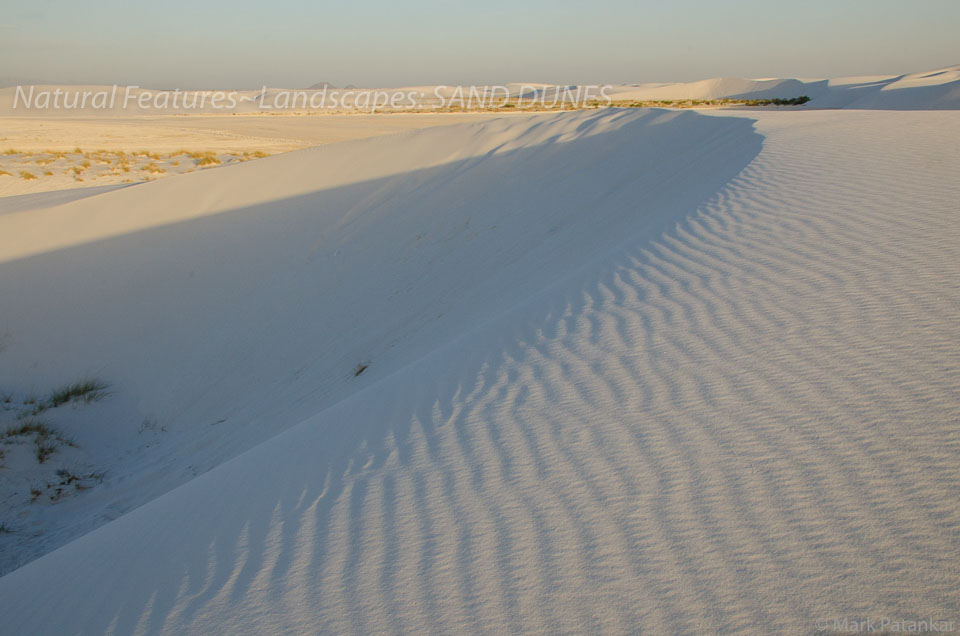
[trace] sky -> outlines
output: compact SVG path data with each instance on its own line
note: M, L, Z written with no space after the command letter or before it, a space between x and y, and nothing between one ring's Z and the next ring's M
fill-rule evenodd
M897 74L960 64L960 0L690 0L654 1L488 0L484 1L432 0L337 2L298 0L166 0L149 3L114 0L73 1L59 0L0 0L0 85L37 82L134 85L155 88L253 88L265 85L299 89L319 82L374 87L432 84L500 84L510 82L590 83L629 83L694 80L720 76L816 78L872 74Z

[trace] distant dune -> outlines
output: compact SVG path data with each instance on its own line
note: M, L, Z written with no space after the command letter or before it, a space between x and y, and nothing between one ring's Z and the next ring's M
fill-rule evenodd
M617 86L610 92L617 100L744 99L787 98L805 95L813 99L803 108L838 108L916 110L939 109L960 109L960 65L936 70L899 76L869 77L851 77L826 80L773 79L751 80L736 78L718 78L689 83Z
M133 87L34 85L32 101L24 102L32 87L17 87L0 88L0 116L113 116L173 114L220 114L288 111L351 110L332 100L325 101L323 106L310 106L303 93L320 93L326 88L337 94L363 92L403 96L395 102L405 106L383 106L379 111L404 110L410 102L405 97L412 92L418 94L417 103L425 109L436 108L456 93L457 87L428 85L397 88L358 88L351 85L337 90L325 83L319 83L301 91L300 102L284 97L297 89L271 88L265 90L219 91L230 96L212 105L217 91L188 91L188 97ZM687 83L665 83L609 86L604 93L617 101L630 101L794 98L805 95L813 99L804 109L831 108L917 110L942 109L960 109L960 65L935 70L896 76L849 77L832 79L769 79L717 78ZM577 85L561 86L531 82L506 84L499 96L522 97L528 100L543 93L549 96L564 89L576 92ZM35 103L37 95L58 91L90 94L84 102L71 97L77 105L66 109L24 108L24 103ZM103 96L98 105L94 105L95 94Z

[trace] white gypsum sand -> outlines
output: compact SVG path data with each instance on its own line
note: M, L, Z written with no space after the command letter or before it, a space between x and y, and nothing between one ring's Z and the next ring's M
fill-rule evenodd
M12 196L86 187L118 186L165 178L178 174L318 145L395 133L414 129L484 120L512 113L391 113L369 114L358 113L305 116L293 114L109 116L96 116L94 111L83 117L37 111L30 117L0 116L0 198ZM185 152L212 156L217 161L198 166L197 157L186 156ZM0 201L0 211L8 204Z
M89 462L109 469L105 483L57 506L15 508L48 531L38 539L16 532L0 536L4 550L47 551L123 512L140 507L1 578L5 628L13 633L108 632L634 632L810 632L816 619L849 616L955 619L960 602L960 431L960 250L959 113L849 111L684 113L613 109L433 129L318 148L101 194L52 208L0 214L0 298L18 300L4 307L0 383L20 390L63 383L91 370L113 383L109 399L49 417L74 436ZM144 417L168 430L144 435L134 430Z

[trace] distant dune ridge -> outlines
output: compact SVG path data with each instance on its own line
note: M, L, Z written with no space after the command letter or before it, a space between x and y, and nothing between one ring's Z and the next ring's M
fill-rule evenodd
M813 99L804 108L894 109L899 110L960 109L960 65L941 69L898 76L874 77L851 77L825 80L771 79L750 80L737 78L718 78L683 84L643 84L633 87L617 86L610 93L616 100L738 99L790 98L805 95Z
M797 90L846 110L696 111L607 109L495 119L333 144L85 196L41 194L0 205L0 386L20 394L94 372L112 384L103 401L55 414L88 462L106 468L104 483L60 504L18 502L8 487L11 532L0 533L2 630L11 633L811 633L856 619L960 621L960 217L958 67L931 73L815 83L796 80L714 80L670 87L623 87L624 99L705 98Z
M831 108L913 110L944 109L960 109L960 64L935 70L896 76L870 76L827 79L777 79L714 78L688 83L655 83L631 85L609 85L603 95L618 101L668 100L761 99L811 97L804 109ZM311 110L303 102L285 98L291 89L220 91L232 97L220 99L217 106L211 104L215 91L183 91L189 96L163 97L163 92L134 87L41 85L31 88L27 86L0 88L0 116L47 116L67 113L82 116L133 114L222 113L249 113L263 111L266 106L278 105L279 110ZM454 88L434 85L359 89L351 85L338 90L327 82L319 82L303 91L320 93L325 90L339 95L351 91L382 92L388 95L403 94L405 98L396 100L397 106L377 109L384 111L410 108L406 96L412 92L418 95L417 103L427 109L436 107L456 92ZM563 86L533 83L508 83L502 96L527 99L528 103L541 92L576 91L577 85ZM58 90L70 93L70 104L77 104L69 109L25 108L23 104L52 103L53 98L42 96ZM83 107L82 93L90 93ZM146 101L140 104L137 100L142 94ZM150 104L162 104L162 109ZM340 106L329 106L334 111Z

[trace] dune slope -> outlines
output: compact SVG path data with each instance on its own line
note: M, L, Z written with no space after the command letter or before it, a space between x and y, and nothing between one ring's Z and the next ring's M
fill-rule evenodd
M0 571L6 571L140 505L392 373L604 253L626 235L663 228L722 186L757 154L761 142L749 119L713 119L691 113L613 111L501 120L322 147L108 192L44 209L29 209L20 198L0 218L0 298L9 299L0 315L0 388L22 399L88 376L111 383L109 399L81 408L61 408L42 413L43 419L77 440L87 470L107 473L104 484L69 501L44 506L30 501L36 475L0 472L0 498L7 503L2 516L17 532L0 535ZM71 459L57 454L49 461L50 471ZM0 410L0 431L14 418Z
M255 448L139 509L0 579L6 627L17 633L492 632L577 633L812 632L819 618L955 619L960 603L960 390L960 261L957 169L960 120L953 113L757 113L757 128L765 137L762 153L703 203L656 226L619 225L616 241L596 241L592 259L575 258L571 246L552 255L548 268L578 262L510 303L510 307ZM570 190L586 190L612 172L600 148L590 163L602 167ZM646 201L639 192L617 203L635 211ZM576 240L602 231L592 215ZM558 152L551 170L578 157ZM539 208L530 203L515 209L519 217Z

